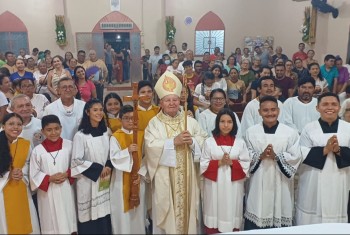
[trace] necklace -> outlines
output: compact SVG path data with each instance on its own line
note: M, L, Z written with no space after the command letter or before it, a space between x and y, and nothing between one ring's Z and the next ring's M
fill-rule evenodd
M53 160L54 160L54 166L56 163L56 161L55 161L57 157L60 150L58 150L54 158L52 154L50 153L52 152L48 152Z
M232 149L233 145L231 146L229 151L227 153L222 146L221 144L220 146L222 151L223 151L225 157L226 154L229 158L229 155Z

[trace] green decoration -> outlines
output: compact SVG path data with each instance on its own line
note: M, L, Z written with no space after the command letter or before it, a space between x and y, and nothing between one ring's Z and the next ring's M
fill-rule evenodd
M174 26L174 16L167 16L166 19L165 24L166 22L166 43L174 43L175 38L176 28Z
M56 21L56 30L55 28L56 36L56 43L60 46L62 47L67 45L66 30L64 24L64 16L60 15L56 15L55 17Z
M309 41L309 39L311 20L311 16L310 7L306 7L304 11L304 21L301 29L302 37L302 41L306 43L310 42Z

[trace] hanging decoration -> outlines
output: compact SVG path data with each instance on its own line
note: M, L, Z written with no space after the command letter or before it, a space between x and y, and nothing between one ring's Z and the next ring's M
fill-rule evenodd
M165 24L166 22L166 44L170 43L174 43L175 39L176 28L174 26L174 16L167 16L166 19Z
M302 34L302 41L304 42L312 45L313 44L316 42L316 33L317 13L317 8L313 7L305 7L304 13L304 17L303 24L301 27L300 31Z
M56 36L56 43L61 47L66 46L68 42L67 41L66 35L66 31L64 23L64 16L62 15L57 15L55 16L56 26L56 30L55 28Z
M300 31L302 34L302 41L306 43L310 42L309 41L309 36L311 20L311 11L310 7L305 7L304 13L304 17L303 24Z

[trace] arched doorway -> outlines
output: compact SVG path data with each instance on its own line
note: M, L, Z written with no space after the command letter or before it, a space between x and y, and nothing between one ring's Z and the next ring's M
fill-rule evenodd
M195 55L202 56L204 52L208 52L213 53L215 47L219 47L220 51L224 51L224 44L225 26L223 22L218 15L211 11L207 12L198 22L195 29Z
M17 55L21 48L25 48L30 55L28 40L28 32L26 27L24 23L15 15L8 11L6 11L0 15L0 51L2 52L11 51Z
M109 42L116 51L117 47L126 45L130 49L132 62L131 60L130 65L130 77L132 82L136 82L142 79L141 76L141 67L139 62L139 58L141 58L141 43L140 30L138 26L127 16L119 12L111 12L99 20L94 27L91 33L77 33L76 37L77 39L77 50L83 49L83 50L87 51L91 49L95 49L97 53L98 57L103 58L103 48L105 42Z

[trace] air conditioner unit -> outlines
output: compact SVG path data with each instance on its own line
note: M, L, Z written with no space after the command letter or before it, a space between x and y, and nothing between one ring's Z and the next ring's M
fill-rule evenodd
M100 25L100 29L105 30L118 30L133 29L133 23L131 22L101 22Z

